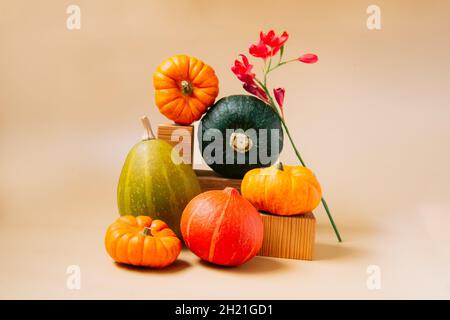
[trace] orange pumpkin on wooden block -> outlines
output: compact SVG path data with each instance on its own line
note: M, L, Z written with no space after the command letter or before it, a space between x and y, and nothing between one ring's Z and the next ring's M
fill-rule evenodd
M218 83L218 79L213 69L208 65L196 58L183 55L175 55L161 63L153 75L153 80L155 92L155 102L161 113L178 124L184 125L188 125L200 118L214 102L219 92Z
M312 171L305 167L301 166L283 166L280 162L277 165L266 168L260 168L251 170L246 173L241 184L241 190L243 197L253 204L257 209L279 215L286 215L286 216L310 212L318 206L321 200L322 194L320 185Z
M263 239L263 227L262 218L254 207L240 195L236 189L229 187L222 190L213 190L202 193L191 200L184 210L181 220L181 231L186 244L192 252L202 259L218 265L235 266L242 264L253 258L261 248Z
M105 238L105 246L108 253L114 261L121 263L156 268L163 268L173 263L177 258L181 250L181 242L172 230L168 228L167 224L160 220L153 220L147 216L140 216L136 217L130 215L120 217L112 224L108 228Z

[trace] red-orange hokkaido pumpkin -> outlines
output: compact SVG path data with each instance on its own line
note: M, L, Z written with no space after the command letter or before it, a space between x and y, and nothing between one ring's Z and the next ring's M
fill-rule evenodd
M192 252L202 259L218 265L235 266L245 263L256 255L261 247L263 239L263 225L261 216L256 209L233 188L226 188L222 190L215 190L202 193L191 200L184 210L181 220L181 231L186 244Z

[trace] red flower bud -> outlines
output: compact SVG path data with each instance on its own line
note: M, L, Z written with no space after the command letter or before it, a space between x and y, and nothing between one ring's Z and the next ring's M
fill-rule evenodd
M301 62L311 64L316 63L318 60L318 56L314 54L305 54L300 57L297 59Z
M252 84L244 83L243 88L248 92L254 95L263 101L267 103L268 101L268 97L264 90L255 84Z
M285 89L283 88L276 88L273 90L275 98L279 106L282 113L283 115L283 105L285 93Z

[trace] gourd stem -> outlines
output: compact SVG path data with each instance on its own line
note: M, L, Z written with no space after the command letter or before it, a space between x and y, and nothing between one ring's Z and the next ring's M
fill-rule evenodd
M149 236L153 235L151 233L151 228L147 227L146 227L142 230L142 234L145 236Z
M277 163L276 168L281 171L284 171L284 168L282 162L281 161Z
M149 118L147 116L143 116L142 118L141 116L141 121L143 125L146 130L146 135L145 140L148 140L155 139L155 136L152 130Z
M189 81L185 80L182 80L181 83L181 90L183 95L191 95L193 93L193 89L192 85Z

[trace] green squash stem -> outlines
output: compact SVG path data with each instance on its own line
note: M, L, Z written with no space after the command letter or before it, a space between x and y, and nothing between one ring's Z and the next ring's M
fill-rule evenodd
M152 129L149 118L147 116L143 116L142 118L141 116L141 121L143 125L146 130L146 135L144 138L144 140L150 140L155 139L155 136Z

